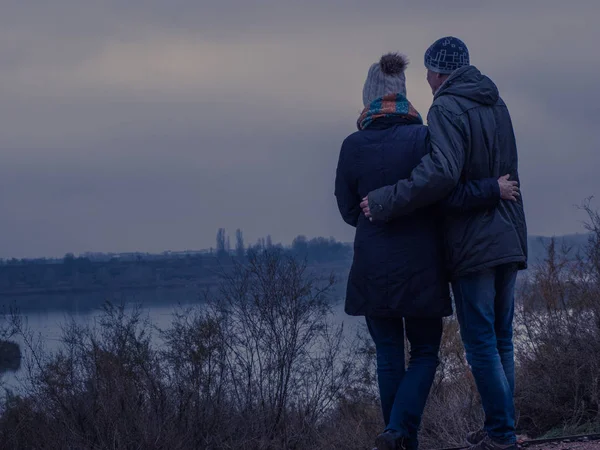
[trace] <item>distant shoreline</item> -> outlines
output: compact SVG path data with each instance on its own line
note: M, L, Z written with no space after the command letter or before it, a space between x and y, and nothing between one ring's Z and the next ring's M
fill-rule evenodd
M192 288L190 289L207 288L216 285L217 281L203 281L195 283L174 283L162 284L138 285L112 286L83 287L79 288L75 287L51 288L52 289L45 288L35 289L35 288L12 290L8 290L0 291L0 297L6 296L15 297L24 297L40 295L50 295L78 294L99 293L122 291L145 291L165 289L166 290L181 288Z

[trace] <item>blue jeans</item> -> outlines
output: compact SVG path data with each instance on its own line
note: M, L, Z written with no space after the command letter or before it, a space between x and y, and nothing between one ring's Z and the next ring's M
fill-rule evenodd
M456 306L456 311L467 356L481 399L486 418L484 427L492 440L500 444L511 444L516 442L515 425L515 410L513 397L515 381L513 334L514 292L518 268L513 264L500 266L459 278L453 284L453 290Z
M367 318L366 320L369 331L376 347L378 381L383 415L387 430L393 430L408 438L407 448L412 449L418 448L417 434L428 395L433 382L438 362L438 356L443 328L442 319L427 319L407 318L403 320L406 326L406 335L410 343L410 361L407 370L405 366L404 337L404 325L402 319L390 318Z

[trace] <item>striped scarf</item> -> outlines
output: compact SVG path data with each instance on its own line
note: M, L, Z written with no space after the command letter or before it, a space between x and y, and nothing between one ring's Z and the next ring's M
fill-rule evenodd
M369 106L364 109L357 122L357 126L359 130L363 130L367 128L377 119L391 117L399 117L407 119L410 124L424 124L421 116L403 94L389 94L373 101Z

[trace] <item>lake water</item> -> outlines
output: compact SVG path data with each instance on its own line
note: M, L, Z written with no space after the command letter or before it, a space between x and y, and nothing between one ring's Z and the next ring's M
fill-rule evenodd
M140 305L145 316L149 318L152 324L160 329L166 329L171 325L174 313L180 308L201 307L204 302L202 293L195 290L172 289L168 290L128 291L109 293L73 294L42 296L25 296L0 299L0 309L17 308L26 328L41 340L45 349L50 352L60 349L63 326L73 320L79 324L93 325L95 321L102 313L102 307L106 300L118 305L123 304L129 309L136 305ZM17 392L25 379L25 361L28 356L28 352L22 336L15 336L12 340L20 345L23 358L19 371L0 373L0 385ZM335 322L343 324L353 330L356 324L361 323L360 318L355 318L344 315L340 294L333 305Z

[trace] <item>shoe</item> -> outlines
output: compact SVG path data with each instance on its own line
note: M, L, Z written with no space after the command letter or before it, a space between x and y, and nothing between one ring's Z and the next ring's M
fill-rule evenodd
M476 444L469 447L468 446L468 450L518 450L518 446L517 443L505 445L500 444L496 443L487 435L483 440Z
M468 433L466 439L467 444L470 446L475 445L479 443L485 439L488 436L487 431L483 430L485 429L480 429L480 430L473 432Z
M376 438L375 443L377 450L406 450L406 442L407 438L401 435L400 433L392 431L385 431Z

